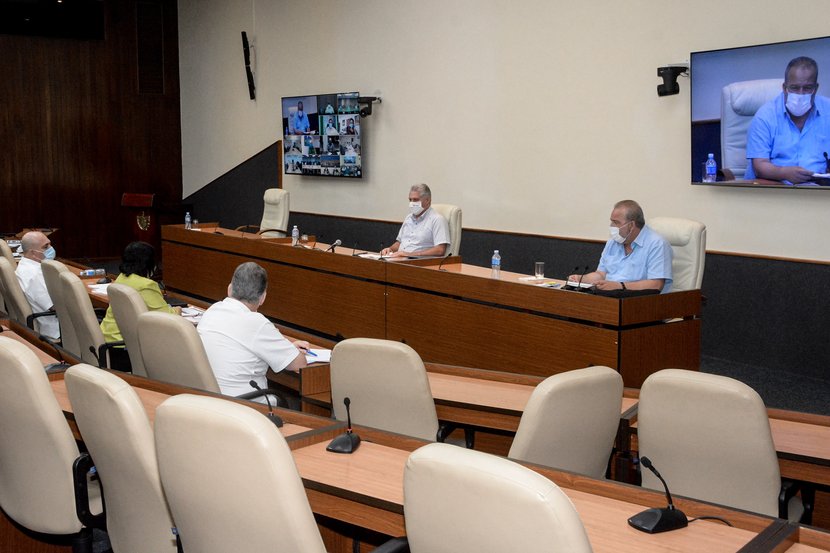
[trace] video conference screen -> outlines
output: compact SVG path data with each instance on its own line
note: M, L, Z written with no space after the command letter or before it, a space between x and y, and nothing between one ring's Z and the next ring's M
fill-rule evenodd
M814 91L817 96L830 96L830 37L824 37L787 42L691 53L690 62L691 114L691 180L693 184L701 183L708 154L713 152L719 171L718 182L705 184L719 184L733 180L737 182L754 180L758 178L746 157L746 147L750 126L758 110L764 105L779 99L783 108L782 94L786 68L791 60L804 56L812 58L818 66L818 88ZM807 155L799 153L796 161L780 163L785 165L794 163L816 173L827 173L823 154L830 151L830 135L810 145ZM793 183L781 180L781 184L803 187L816 187L816 182ZM771 161L775 164L777 154L773 146ZM830 190L826 185L821 188Z
M287 97L282 98L283 151L284 174L309 175L331 177L362 178L361 130L358 99L359 92Z

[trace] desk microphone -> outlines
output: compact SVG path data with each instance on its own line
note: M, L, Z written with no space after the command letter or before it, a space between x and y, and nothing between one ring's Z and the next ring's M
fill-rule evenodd
M327 252L332 251L330 252L335 253L335 250L337 246L341 246L343 242L339 239L338 239L328 247L325 251Z
M650 470L661 482L664 486L668 503L667 508L652 508L637 514L628 519L629 525L641 531L648 533L657 533L675 530L688 526L688 520L685 514L681 511L675 508L666 482L647 457L640 457L640 464Z
M345 433L333 439L325 450L332 452L346 454L354 453L359 446L361 440L359 436L353 433L350 416L350 398L345 397L343 401L347 412L347 429Z
M267 392L264 396L269 409L269 413L265 416L279 428L283 427L283 420L277 415L273 412L273 408L268 395ZM252 387L259 391L264 391L256 381L252 379L248 382Z
M452 253L450 253L443 257L443 258L439 264L438 269L439 271L446 272L446 269L442 269L442 267L444 263L448 258L452 256Z
M359 253L357 252L357 248L358 244L359 243L355 242L352 255L353 257L358 256L360 256L368 252L363 251Z

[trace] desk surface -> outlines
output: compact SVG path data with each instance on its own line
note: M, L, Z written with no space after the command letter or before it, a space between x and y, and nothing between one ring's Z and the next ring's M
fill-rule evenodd
M4 324L2 333L0 333L0 337L4 337L12 339L27 346L36 355L38 359L44 366L60 362L58 360L28 341L16 332L10 330Z

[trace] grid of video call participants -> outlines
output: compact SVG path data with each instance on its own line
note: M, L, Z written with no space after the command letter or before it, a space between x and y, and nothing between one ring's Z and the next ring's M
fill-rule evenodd
M361 139L358 92L290 97L282 98L282 112L284 160L284 174L361 178L362 174L361 151Z

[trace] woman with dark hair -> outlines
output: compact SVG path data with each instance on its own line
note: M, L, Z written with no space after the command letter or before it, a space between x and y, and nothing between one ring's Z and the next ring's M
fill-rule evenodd
M124 251L121 264L119 268L120 274L114 282L128 286L138 291L149 310L173 313L180 313L180 308L175 308L168 305L161 292L158 283L151 279L157 268L156 264L154 247L146 242L137 241L129 244ZM123 340L111 307L109 307L100 325L106 341L111 342ZM113 350L112 360L113 368L122 368L125 360L129 368L129 359L122 347L117 353Z

